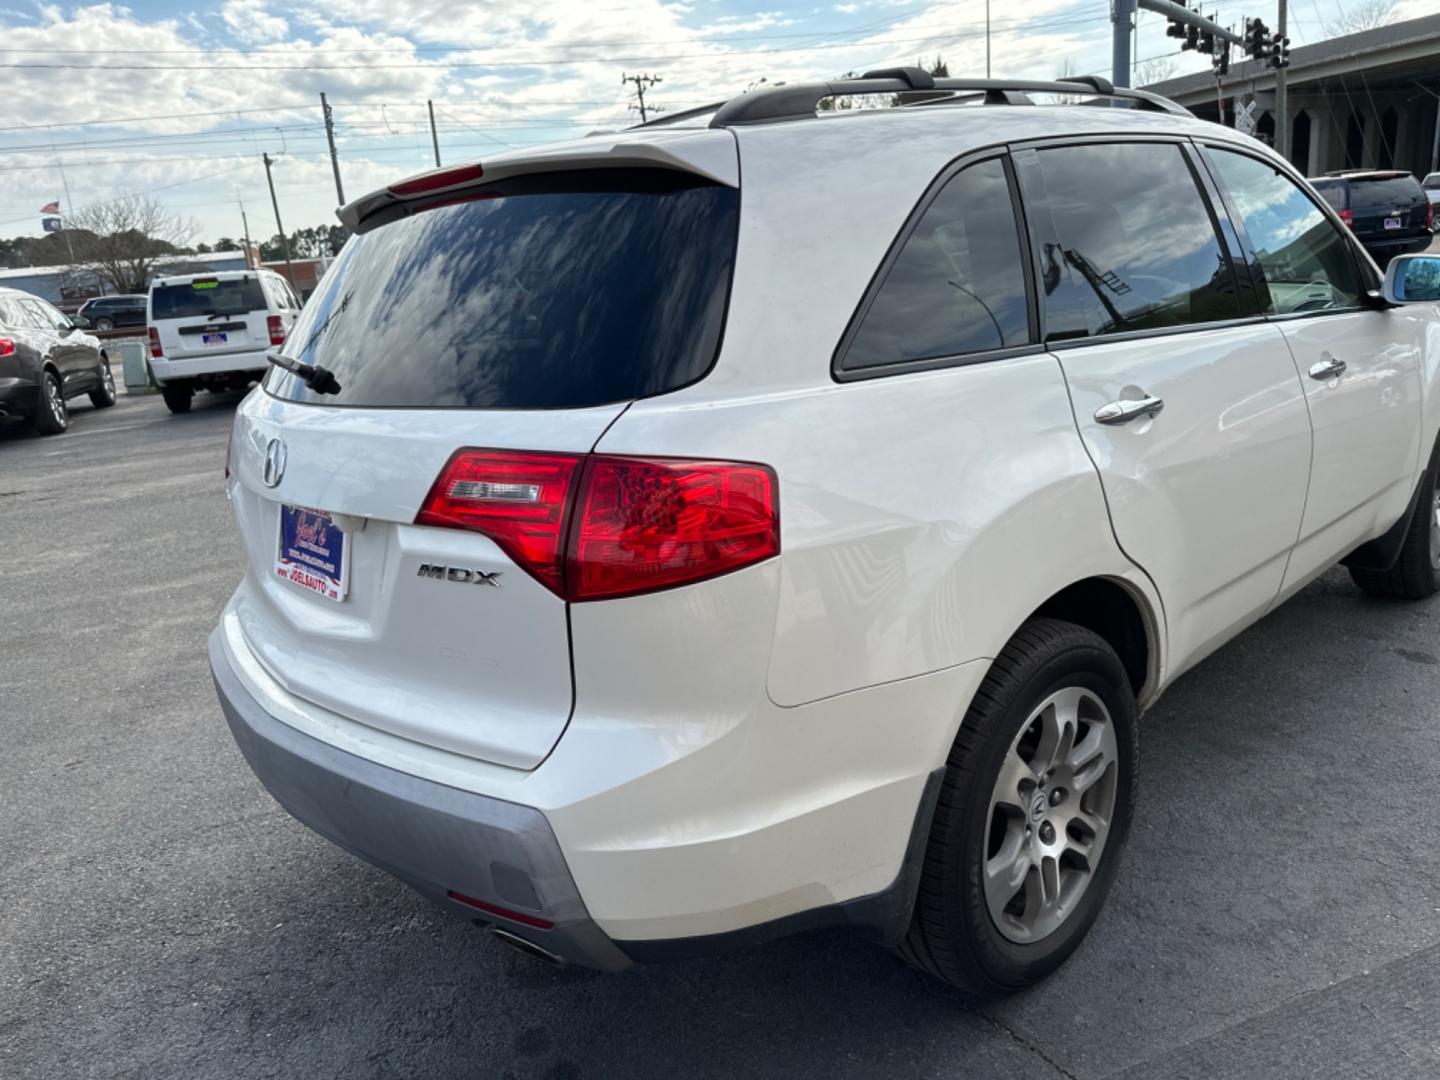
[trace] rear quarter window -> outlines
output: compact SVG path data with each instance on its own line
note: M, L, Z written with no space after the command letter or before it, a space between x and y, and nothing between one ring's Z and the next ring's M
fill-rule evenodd
M341 388L337 394L318 395L278 367L267 376L266 390L282 398L339 406L525 409L586 407L660 394L694 382L708 372L718 351L737 237L739 192L683 173L662 170L617 169L549 174L492 184L469 195L383 210L380 224L362 223L303 310L284 348L288 356L332 370Z
M1337 211L1347 209L1346 186L1344 182L1331 180L1312 180L1311 184L1314 189L1331 207Z

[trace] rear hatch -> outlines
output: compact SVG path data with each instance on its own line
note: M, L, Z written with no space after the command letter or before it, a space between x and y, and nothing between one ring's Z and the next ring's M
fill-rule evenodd
M738 227L738 190L677 168L588 168L557 172L552 158L545 174L519 176L392 204L363 222L306 306L285 347L286 357L331 371L339 392L319 394L294 373L275 368L239 410L232 446L232 497L251 564L234 608L249 649L290 692L374 728L448 751L524 769L539 764L564 730L573 700L567 604L554 587L478 531L414 523L443 486L436 481L461 448L519 452L541 470L555 453L586 455L631 400L679 388L705 376L718 350ZM542 481L485 487L485 497L526 499L545 487Z
M264 351L271 343L267 320L269 308L264 289L256 273L229 272L207 275L159 280L151 289L148 322L158 333L163 355L171 360L219 354Z
M1428 202L1418 182L1408 174L1387 174L1370 177L1357 177L1348 179L1349 207L1354 232L1364 240L1376 240L1412 238L1426 231L1428 222Z

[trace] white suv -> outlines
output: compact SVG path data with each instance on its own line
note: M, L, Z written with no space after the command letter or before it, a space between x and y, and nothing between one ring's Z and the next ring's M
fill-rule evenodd
M302 306L284 278L271 271L261 269L174 275L154 279L149 290L146 316L151 371L171 412L188 412L196 389L242 389L266 374L268 349L282 345Z
M226 482L248 553L248 570L209 643L214 676L233 735L266 788L299 820L527 952L602 968L693 954L832 923L859 927L937 976L977 993L1005 993L1034 982L1061 964L1095 920L1117 872L1137 792L1137 717L1179 674L1341 559L1367 591L1420 598L1437 590L1436 436L1440 421L1440 336L1434 259L1398 259L1389 288L1335 215L1290 167L1258 143L1146 94L1087 84L951 81L902 68L848 82L767 90L663 123L423 175L362 198L341 213L356 233L303 314L278 365L238 410ZM930 90L923 107L816 112L829 95ZM1085 94L1104 107L1032 104L1039 92Z

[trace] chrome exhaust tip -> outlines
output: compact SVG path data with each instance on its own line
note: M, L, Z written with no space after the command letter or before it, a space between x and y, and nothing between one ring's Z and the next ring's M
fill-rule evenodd
M566 961L555 953L551 952L532 942L508 931L492 925L489 929L492 936L512 949L531 958L540 960L556 966L566 966Z

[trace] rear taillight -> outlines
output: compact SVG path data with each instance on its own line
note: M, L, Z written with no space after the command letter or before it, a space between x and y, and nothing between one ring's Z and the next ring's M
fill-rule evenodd
M157 329L153 326L148 328L147 332L150 354L152 358L158 358L162 356L162 352L160 340Z
M1349 228L1353 229L1354 221L1353 211L1349 209L1343 209L1339 211L1339 215L1343 223Z
M570 600L600 599L656 590L713 577L778 554L779 537L774 475L766 466L702 461L594 457L587 463L567 563L567 589Z
M444 468L416 518L416 524L473 529L490 537L514 560L554 592L563 595L563 541L573 481L582 460L576 455L477 450L464 450L455 454Z
M769 558L779 552L777 484L773 471L762 465L726 462L463 450L449 461L417 516L417 524L473 529L492 538L512 559L563 599L582 601L630 596L711 578Z
M1434 221L1434 204L1427 200L1426 207L1426 229L1433 229Z
M277 315L271 315L266 318L270 344L275 345L285 344L286 336L286 331L281 317Z
M0 338L0 357L9 356L15 354L15 345L12 339Z

